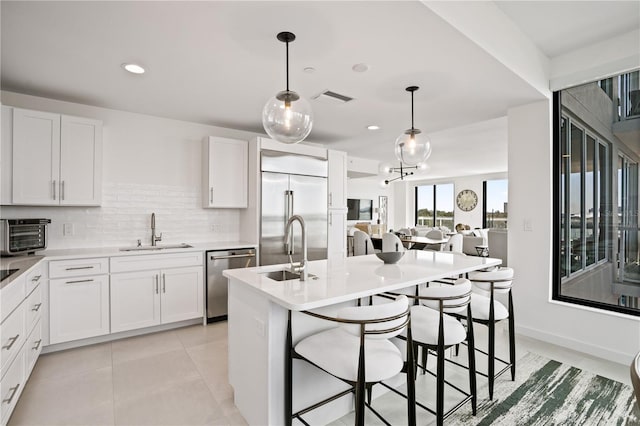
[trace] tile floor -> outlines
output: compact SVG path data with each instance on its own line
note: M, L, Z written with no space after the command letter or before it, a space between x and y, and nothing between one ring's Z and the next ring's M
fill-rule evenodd
M234 405L232 390L227 381L227 322L221 322L205 326L194 326L44 355L40 357L10 421L8 426L27 425L247 425ZM517 337L518 358L529 352L533 352L630 385L628 367L524 337ZM389 414L388 420L393 424L405 423L404 402L396 398L380 404L376 400L376 407ZM507 353L506 334L502 330L498 335L498 353L503 356ZM353 418L348 415L331 424L338 426L353 424ZM475 327L478 342L486 339L485 327ZM466 373L452 373L461 374L459 378L466 380ZM379 424L372 419L371 424Z

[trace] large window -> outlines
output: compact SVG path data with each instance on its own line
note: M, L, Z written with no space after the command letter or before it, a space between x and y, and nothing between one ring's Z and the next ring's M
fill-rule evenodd
M554 229L553 264L554 268L553 299L640 316L640 231L638 220L640 179L638 168L640 157L633 134L627 128L635 126L630 120L640 121L640 109L635 117L633 105L640 104L640 92L638 88L638 71L554 93Z
M421 185L416 187L415 192L415 204L416 208L415 215L415 224L419 226L429 226L446 227L453 230L454 224L454 184L439 184L437 185Z
M489 180L484 182L484 195L483 199L485 204L483 219L483 228L502 229L507 229L508 199L508 179L500 179L498 180Z

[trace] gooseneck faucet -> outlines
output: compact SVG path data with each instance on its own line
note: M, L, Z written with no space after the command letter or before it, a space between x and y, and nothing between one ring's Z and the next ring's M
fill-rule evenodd
M162 234L161 232L159 236L156 236L155 221L155 213L152 213L151 218L151 229L152 233L151 238L151 244L152 246L156 246L157 241L161 241L162 239Z
M299 215L292 215L289 219L285 227L285 234L284 238L285 242L289 241L290 234L293 222L297 221L300 223L302 234L302 244L303 258L300 263L296 268L292 262L291 271L300 274L300 281L306 281L308 275L307 268L307 252L306 229L306 225L303 218Z

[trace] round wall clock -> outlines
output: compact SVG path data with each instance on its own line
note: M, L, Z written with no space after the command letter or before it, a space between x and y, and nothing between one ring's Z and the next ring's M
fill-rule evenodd
M473 210L476 207L478 200L477 194L472 190L466 189L459 192L456 198L456 203L459 209L466 212Z

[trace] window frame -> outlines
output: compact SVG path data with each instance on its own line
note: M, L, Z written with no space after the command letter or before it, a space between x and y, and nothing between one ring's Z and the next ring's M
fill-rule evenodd
M431 219L433 220L433 227L437 227L436 221L437 219L437 186L451 186L453 195L452 199L453 201L451 206L453 215L452 218L452 224L455 224L455 184L452 182L449 183L429 184L416 185L414 188L414 226L428 226L426 225L418 225L418 213L419 209L418 200L418 188L420 187L429 186L433 187L433 215ZM453 226L449 229L453 229Z

